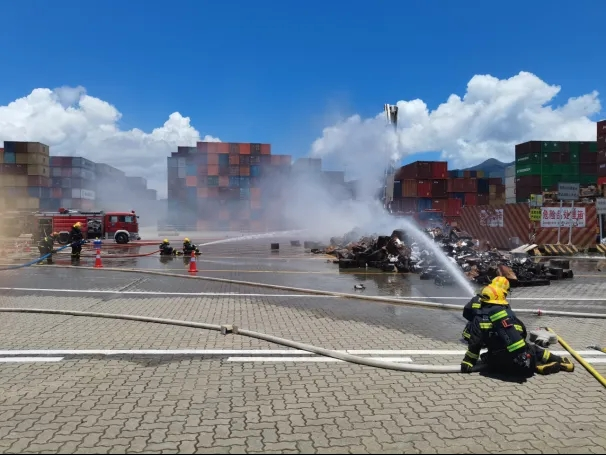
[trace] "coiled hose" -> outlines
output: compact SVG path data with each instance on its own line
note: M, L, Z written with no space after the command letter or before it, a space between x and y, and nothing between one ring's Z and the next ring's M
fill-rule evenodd
M460 373L460 365L439 365L401 364L357 356L337 351L319 347L249 330L235 328L233 333L301 350L323 356L361 365L404 372L437 373ZM0 313L19 313L50 314L83 317L90 317L114 319L136 321L203 329L217 331L221 331L224 326L220 325L180 320L120 314L48 309L26 308L0 308ZM481 371L485 366L482 364L475 366L473 371Z

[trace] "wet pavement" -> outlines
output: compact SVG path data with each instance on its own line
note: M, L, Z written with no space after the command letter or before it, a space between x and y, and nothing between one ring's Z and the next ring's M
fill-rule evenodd
M605 390L578 363L576 373L533 378L522 384L483 375L439 375L397 372L326 360L253 338L189 328L130 321L38 314L3 313L0 331L0 453L416 453L564 453L573 449L585 453L603 453L606 449ZM144 269L187 275L188 262L179 257L162 263L157 255L112 259L113 252L129 256L154 252L156 245L103 249L104 270L39 266L0 272L0 307L46 308L140 315L236 326L318 346L404 363L458 365L466 348L459 338L465 322L459 312L394 305L198 279L109 271L109 267ZM354 284L365 283L363 294L406 297L461 304L469 297L457 286L440 288L414 274L340 272L330 257L308 254L281 238L279 253L270 252L269 240L235 241L203 247L196 275L352 293ZM606 279L597 260L570 261L576 277L544 287L513 290L512 306L606 313ZM586 350L589 344L606 344L606 325L601 319L523 316L528 327L550 326L605 375L606 354ZM94 257L83 257L81 266L93 266ZM70 265L69 256L59 255L58 264ZM30 359L9 362L6 358Z

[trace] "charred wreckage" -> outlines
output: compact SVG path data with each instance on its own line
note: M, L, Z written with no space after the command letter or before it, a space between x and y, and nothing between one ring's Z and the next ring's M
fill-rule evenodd
M445 259L457 265L470 281L482 285L489 284L493 278L500 275L507 277L513 287L542 286L549 285L552 280L570 279L574 276L567 259L553 259L546 263L538 263L526 254L502 253L495 249L488 248L484 251L479 251L471 235L454 227L447 233L438 228L425 230L422 238L416 237L402 229L394 230L390 236L383 235L363 236L355 229L341 238L330 238L330 246L321 248L317 245L309 245L312 253L322 253L335 256L340 269L377 269L387 272L410 273L419 273L421 279L434 281L436 285L443 286L454 284L455 279L436 255L444 252Z

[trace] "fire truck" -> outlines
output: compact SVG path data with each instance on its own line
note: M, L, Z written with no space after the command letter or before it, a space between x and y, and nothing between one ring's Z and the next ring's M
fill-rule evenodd
M75 223L80 222L85 239L112 239L119 244L124 244L134 240L140 240L138 222L138 217L134 210L130 212L106 212L102 211L94 212L61 209L57 212L38 212L34 214L34 220L33 233L36 238L41 238L48 234L55 232L59 234L58 244L69 244L69 233Z

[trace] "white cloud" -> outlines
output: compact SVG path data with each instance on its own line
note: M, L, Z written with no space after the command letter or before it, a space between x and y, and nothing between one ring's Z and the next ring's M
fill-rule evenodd
M195 141L220 141L216 138L207 135L201 140L200 134L190 123L190 117L184 117L178 112L172 113L164 124L148 133L138 129L121 130L119 126L121 114L116 107L105 101L88 95L83 87L63 87L52 90L43 88L35 89L27 96L0 108L0 140L37 141L50 145L52 155L82 156L97 162L103 162L114 166L133 176L141 176L148 179L148 186L158 190L161 196L166 196L166 157L179 146L195 145Z
M312 155L327 158L347 166L348 174L355 177L365 174L378 174L390 157L404 157L420 152L441 151L443 159L448 160L451 168L473 165L491 157L506 161L514 160L514 144L530 140L596 140L595 123L588 118L600 112L601 108L597 91L571 99L559 107L552 104L561 87L548 84L533 74L526 72L521 72L508 79L500 80L489 75L476 75L468 83L467 92L463 97L453 94L432 112L422 100L398 101L399 113L397 132L386 126L383 112L371 119L363 119L356 115L324 130L322 136L312 144ZM391 100L377 100L378 107Z

